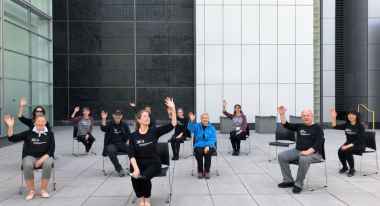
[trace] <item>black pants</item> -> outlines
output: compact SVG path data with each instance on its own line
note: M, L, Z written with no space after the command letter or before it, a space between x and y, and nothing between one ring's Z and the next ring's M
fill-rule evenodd
M178 156L180 149L180 147L181 141L185 141L187 137L186 138L186 134L183 134L181 138L175 138L179 135L175 134L171 137L171 145L173 153L173 155L174 155Z
M232 131L230 132L230 136L232 147L233 149L237 149L240 150L240 145L242 139L243 141L246 137L246 132L244 131L237 135L236 136L236 131Z
M205 155L204 151L204 148L200 147L196 147L194 150L194 152L196 152L195 158L196 158L198 165L198 173L202 173L205 172L209 173L210 171L211 164L211 160L212 154L215 150L214 148L210 148L208 152ZM203 170L203 157L205 158L204 171Z
M148 159L146 160L136 160L137 164L138 167L140 171L140 175L145 176L148 178L146 180L136 179L132 177L131 176L132 185L137 197L139 198L143 197L148 199L151 195L151 191L152 187L151 180L154 176L158 175L161 171L161 164L160 164L156 162L151 162L153 161ZM134 170L132 165L130 165L130 170L132 174Z
M116 171L118 172L123 169L119 162L117 156L117 152L128 152L128 145L126 145L126 142L121 142L117 143L109 143L106 148L107 153L109 158L114 166Z
M95 140L95 139L90 133L89 136L87 140L85 138L86 135L77 135L77 139L81 142L82 142L86 149L86 153L87 152L90 150L92 145Z
M357 154L357 153L365 151L365 148L359 147L354 147L356 146L352 147L351 147L345 150L341 150L341 147L339 148L338 153L339 158L343 166L343 167L347 167L347 165L346 161L348 162L350 169L354 169L354 159L353 154Z

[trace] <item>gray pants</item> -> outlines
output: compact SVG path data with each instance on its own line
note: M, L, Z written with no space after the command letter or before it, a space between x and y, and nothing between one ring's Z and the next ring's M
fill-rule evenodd
M25 181L31 180L34 179L34 174L33 172L35 164L40 158L36 158L31 156L25 156L22 161L24 177ZM54 161L52 157L50 157L44 161L42 165L42 175L41 179L50 179L52 166L53 161Z
M303 183L311 163L315 163L321 161L322 158L320 154L316 153L311 154L307 156L304 156L300 155L300 151L294 148L293 149L287 150L282 152L278 154L278 159L279 165L280 165L284 183L294 182L295 186L300 187L302 190L303 186ZM289 162L294 161L296 160L300 161L299 162L299 166L296 181L294 181L292 176L291 173L290 166Z

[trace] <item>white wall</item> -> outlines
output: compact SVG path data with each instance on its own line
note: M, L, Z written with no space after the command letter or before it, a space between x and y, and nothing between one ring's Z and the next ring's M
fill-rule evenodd
M280 105L287 107L287 118L291 115L300 116L300 111L313 108L313 0L196 0L196 70L197 114L209 113L212 123L219 123L219 118L222 114L222 99L228 100L227 111L232 112L234 104L241 104L243 111L247 116L249 123L255 123L255 115L268 116L278 116L276 107Z
M322 111L323 117L322 122L332 122L332 117L330 113L330 109L335 107L335 0L323 0L323 3L322 10L323 8L321 24L322 22L322 33L323 37L322 46L322 70L323 77L322 92L322 102L323 107Z

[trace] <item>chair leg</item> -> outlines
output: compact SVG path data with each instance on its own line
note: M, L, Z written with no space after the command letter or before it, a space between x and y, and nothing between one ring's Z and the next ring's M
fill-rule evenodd
M169 203L171 199L170 199L172 192L171 179L170 166L168 170L169 170L169 193L167 198L165 202L168 203ZM165 191L166 189L166 176L165 178Z
M230 146L231 146L229 142L228 154L229 153L231 153Z
M72 155L76 155L74 153L74 138L73 138L72 151Z
M136 202L137 198L136 194L134 198L132 201L133 204Z
M55 171L54 167L52 168L53 172L52 170L53 174L53 190L56 190L56 186L55 177Z
M194 158L196 157L193 156L192 170L192 171L191 175L194 176Z
M320 189L326 187L327 187L327 172L326 161L324 161L325 167L325 173L326 181L326 185L322 186L319 186L315 188L311 189L309 187L309 183L308 185L310 172L310 166L309 169L308 174L307 187L310 191L314 191L318 189Z
M95 142L95 150L94 154L97 155L96 150L97 150L96 143L96 138L94 142Z
M191 144L191 152L193 149L193 144L191 139L190 138ZM192 154L186 157L183 158L185 159L194 155Z
M370 173L363 173L363 174L360 172L362 176L367 176L375 174L378 174L378 166L377 155L377 151L375 151L376 159L376 167L377 165L376 169L377 167L376 172ZM361 164L362 166L362 161Z
M183 145L183 158L185 158L184 153L184 142Z
M103 157L103 172L106 177L106 173L104 165L104 159L107 157Z
M276 160L277 158L277 146L276 149L276 156L272 159L270 159L271 155L270 154L270 150L271 146L269 145L268 159L269 162L273 161L271 160Z
M22 169L21 178L21 183L20 190L19 194L21 195L23 191L23 171Z
M76 157L80 156L79 155L79 141L78 143L78 149Z
M217 157L216 155L216 164L217 168L216 173L218 177L219 175L218 168L218 164Z

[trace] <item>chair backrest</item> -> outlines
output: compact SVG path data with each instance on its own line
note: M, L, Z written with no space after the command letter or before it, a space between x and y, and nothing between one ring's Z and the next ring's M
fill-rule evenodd
M161 164L165 165L170 166L169 153L169 148L167 143L163 142L158 142L157 145L157 152L161 162Z
M325 143L325 138L323 138L323 141L321 151L322 154L321 155L324 161L325 160L326 162L325 149L325 145L324 147Z
M364 134L364 138L366 143L366 147L372 149L376 151L377 150L376 147L376 139L375 141L376 132L370 131L365 131Z
M78 125L76 125L78 124L74 125L73 136L73 138L77 137Z
M246 132L246 136L250 136L249 126L247 122Z
M187 128L186 133L187 138L191 138L191 133Z
M296 137L295 132L289 130L283 127L283 125L279 124L278 123L275 136L276 140L276 141L281 140L286 140L295 142L296 141L295 137L295 135Z

